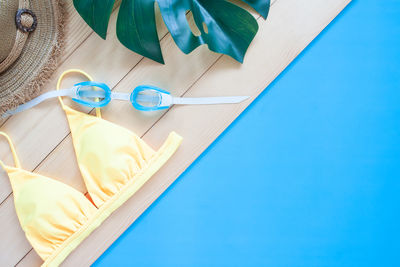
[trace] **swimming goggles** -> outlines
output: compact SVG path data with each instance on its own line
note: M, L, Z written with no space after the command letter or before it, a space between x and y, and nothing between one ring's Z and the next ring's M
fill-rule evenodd
M85 82L77 83L71 88L48 92L12 110L7 111L3 116L4 117L24 111L33 107L48 99L57 97L66 96L70 97L76 102L87 107L98 108L104 107L112 100L130 101L134 108L143 111L152 111L166 109L174 105L197 105L220 104L232 104L239 103L249 98L248 96L214 97L187 98L185 97L174 97L168 92L154 86L145 85L141 85L135 88L132 93L112 92L111 90L106 84L92 81L87 81Z

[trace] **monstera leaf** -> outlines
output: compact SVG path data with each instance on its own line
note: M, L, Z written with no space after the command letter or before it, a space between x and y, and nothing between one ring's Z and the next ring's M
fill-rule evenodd
M202 44L207 44L209 49L215 52L229 55L238 61L242 63L246 51L258 30L258 24L250 13L227 0L122 0L117 21L117 35L120 42L128 48L144 56L164 64L157 32L155 17L155 3L158 3L162 17L177 46L185 53L189 53ZM100 36L104 39L106 38L108 24L115 0L73 0L75 8L90 27ZM241 0L251 6L265 18L267 17L270 5L270 0ZM193 34L186 17L188 9L192 12L195 23L200 32L198 36Z

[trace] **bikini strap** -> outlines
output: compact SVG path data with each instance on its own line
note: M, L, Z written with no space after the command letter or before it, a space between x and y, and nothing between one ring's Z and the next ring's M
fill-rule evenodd
M83 71L79 69L69 69L71 70L64 71L60 76L57 82L57 86L56 89L59 90L60 90L62 80L63 80L65 76L71 73L78 73L86 77L89 81L93 81L93 79L90 75ZM101 118L101 113L100 108L96 108L96 116L100 118ZM62 98L59 96L58 98L63 108L65 107L65 104L63 102Z
M15 149L11 139L6 133L2 132L0 132L0 135L5 137L9 143L10 149L12 153L15 165L15 167L20 168L21 168L21 165ZM0 160L0 165L4 168L7 166Z

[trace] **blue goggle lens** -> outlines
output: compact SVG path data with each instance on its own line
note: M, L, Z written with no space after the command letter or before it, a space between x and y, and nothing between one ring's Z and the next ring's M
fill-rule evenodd
M80 104L90 107L102 107L108 104L111 100L110 95L111 95L111 91L107 85L101 83L89 82L84 82L74 85L78 87L76 94L77 94L77 97L72 99Z
M154 90L151 89L147 90L139 91L134 100L137 104L143 107L150 108L158 107L161 103L161 94Z
M130 99L132 104L136 109L144 111L149 111L162 109L166 108L161 106L163 94L169 94L169 93L158 88L153 86L141 85L134 89L134 90L131 95L131 99Z

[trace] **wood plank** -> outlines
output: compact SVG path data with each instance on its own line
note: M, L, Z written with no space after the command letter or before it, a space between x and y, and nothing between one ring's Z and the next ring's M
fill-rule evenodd
M87 63L85 64L86 68L84 69L92 69L91 73L96 73L98 77L112 75L110 76L116 79L114 80L107 79L109 85L117 84L120 77L123 76L124 71L128 72L131 69L129 65L125 66L121 66L113 72L107 72L107 65L109 65L107 61L105 63L105 68L99 69L99 62L87 60L96 55L100 58L104 57L113 58L115 62L116 55L112 52L118 49L114 46L118 45L118 43L115 36L115 32L111 32L110 35L114 35L114 39L106 41L104 46L100 47L95 44L101 41L96 35L89 38L82 46L66 63L62 64L57 73L61 73L61 71L71 67L75 67L75 63L83 58ZM23 129L18 129L18 126L25 128L22 121L27 119L28 115L28 111L25 115L19 114L22 118L20 119L16 119L16 123L13 122L14 116L9 123L12 123L12 126L4 125L3 130L9 133L13 138L15 143L18 143L19 148L18 149L19 154L24 155L30 152L25 150L25 146L21 147L20 143L14 140L19 136L12 134L12 130L16 132ZM36 149L31 149L31 147L27 146L27 149L37 154L30 157L30 158L34 157L37 161L29 162L31 166L23 163L24 168L28 170L35 170L42 160L47 157L50 152L56 148L49 146L48 148L44 146L40 146L41 149L48 149L41 153L46 157L38 157ZM127 61L133 64L138 63L142 58L135 54L129 51L124 48L121 48L124 50L119 57L123 61ZM0 180L3 186L0 189L0 202L4 200L11 192L11 188L7 178ZM7 144L3 142L0 146L2 154L2 158L6 158L6 163L13 165L12 161ZM169 47L173 46L171 36L168 40L164 46L166 54L173 57L174 55L169 54ZM158 64L148 60L147 65L159 67L158 72L166 72L166 67L162 68L163 65ZM165 37L166 32L167 32L165 27L162 23L160 17L158 20L158 25L162 36ZM49 176L56 176L57 173L61 173L59 169L53 173L47 171L52 169L46 169L43 173ZM65 122L65 116L62 111L59 111L60 114L59 119L64 126L67 126ZM184 55L177 50L179 49L174 49L173 53L174 52L180 53L181 59L181 63L185 63L186 58L183 58ZM29 114L30 118L33 122L32 127L35 129L41 127L33 127L37 123L36 119L31 116L33 114ZM54 87L55 81L52 81L50 85L46 87L44 91L49 90ZM207 64L202 64L203 70L199 67L198 70L199 73L203 71L207 68ZM207 55L202 61L207 62L206 59L216 55L216 54L211 53L211 56ZM60 110L58 102L54 101L56 103L52 103L55 108ZM40 112L38 116L45 114L52 113L47 110L43 112ZM54 140L61 140L57 142L61 142L67 136L62 136ZM24 140L29 139L30 136L25 137L25 132L21 136ZM162 76L162 73L152 72L153 77L156 74ZM111 20L111 24L115 22L115 16L113 16ZM54 118L46 118L46 122L48 123ZM176 70L174 68L170 73L174 72L175 74ZM57 127L51 129L60 129L57 124ZM65 170L67 174L71 170ZM92 52L87 55L88 50ZM70 156L74 155L71 152L69 155ZM95 47L95 49L90 49L91 47ZM134 55L130 57L127 54ZM72 148L72 146L63 146ZM192 54L196 55L197 51ZM202 50L206 50L203 46ZM69 129L65 130L69 133ZM53 135L56 132L52 131ZM76 108L80 108L79 106ZM58 165L54 165L58 167ZM106 55L113 55L109 56ZM131 87L127 88L130 89Z
M239 66L231 59L224 56L189 91L188 96L198 96L206 94L222 95L232 93L240 94L246 87L254 99L308 44L344 7L350 1L327 1L309 0L305 9L300 1L292 0L278 2L269 23L263 23L258 37L249 53L243 66ZM167 188L190 164L246 107L250 101L242 105L234 106L213 106L209 109L204 109L192 106L185 106L175 107L146 134L144 139L151 144L161 144L160 136L164 136L173 129L186 137L182 147L172 161L155 176L137 195L126 204L124 208L110 218L105 225L94 234L66 261L66 265L71 266L82 262L83 254L96 249L96 255L91 258L85 258L84 265L89 264L99 256L107 245L111 244L141 212ZM262 53L267 46L269 51ZM289 17L292 22L287 26ZM120 223L125 224L123 228ZM248 81L252 81L250 86Z
M72 1L66 0L62 0L64 6L63 10L64 22L64 46L63 51L60 57L59 63L60 65L87 39L93 32L74 9ZM4 188L7 190L0 190L0 204L9 194L10 186L7 178L3 172L0 176L0 188ZM0 157L10 164L12 164L11 156L8 149L8 145L4 143L0 143ZM7 121L5 120L0 122L0 125L2 125ZM53 74L53 79L55 77Z
M60 63L64 62L81 44L86 38L94 32L90 28L83 20L75 10L72 1L62 0L64 4L64 48L63 52L60 59Z
M13 139L20 157L22 165L27 170L34 170L60 143L70 133L64 113L56 100L43 104L37 109L11 117L2 127L2 131L7 132ZM143 58L123 47L117 40L114 32L109 35L113 36L106 41L102 41L97 35L91 35L84 42L56 71L54 77L58 77L64 69L75 68L81 61L90 63L85 68L91 73L97 73L97 77L110 77L106 82L112 86L116 85L125 74ZM18 221L7 220L0 223L3 229L0 247L4 247L0 259L5 258L1 262L8 266L15 265L32 247L22 246L17 251L7 244L11 243L27 242ZM15 210L12 198L11 188L8 177L3 170L0 174L0 203L0 214L8 214L10 210ZM50 171L43 171L42 174L64 181L64 177L60 175L60 169L65 169L65 174L71 173L72 167L60 164L60 168L54 173ZM2 139L0 149L1 157L7 164L14 165L9 152L8 144ZM158 18L160 34L163 39L168 31ZM44 88L43 92L55 88L56 80L51 80ZM116 19L116 12L110 20L115 23ZM104 42L104 46L97 46L99 42ZM75 155L68 160L75 161ZM13 231L9 231L10 228L18 228ZM42 133L51 133L47 135Z
M64 135L59 139L64 141L55 148L49 150L54 157L46 155L43 159L39 167L33 167L33 170L37 171L42 174L59 179L68 184L73 185L82 191L86 190L85 189L77 167L70 137L66 139ZM116 39L115 32L111 32L111 40L107 40L104 46L99 47L94 44L100 41L97 35L90 36L59 69L63 70L73 64L72 62L80 60L87 62L85 70L92 69L89 73L96 73L100 77L104 77L111 75L116 79L112 83L108 78L107 83L112 85L117 84L119 79L127 72L131 69L130 65L119 64L117 69L112 72L104 73L98 70L100 62L87 60L96 55L101 58L104 57L110 59L115 60L115 55L116 45L120 45ZM133 53L124 48L121 54L120 61L131 62L135 65L143 58L138 55ZM19 260L24 250L18 251L9 251L5 250L4 252L7 256L9 261ZM173 58L174 53L168 54L171 47L180 52L177 47L173 44L171 37L166 41L163 42L166 53ZM18 236L5 234L0 242L6 244L11 240L18 239L25 239L24 234ZM10 185L7 178L3 180L7 182L7 187L2 188L4 193L8 198L12 198ZM165 36L167 31L160 18L157 20L161 35ZM75 183L69 183L70 180L56 175L60 173L71 174ZM11 201L5 201L0 210L5 209L14 209ZM47 120L54 120L53 118L57 116L66 125L65 116L61 110L55 116ZM218 55L213 53L206 53L205 47L202 47L203 54L206 54L205 58L212 58L216 59ZM208 68L205 64L203 69L199 68L199 76ZM153 66L164 66L148 60L149 64ZM116 17L115 13L111 19L111 24L115 23ZM65 129L56 126L56 130L66 130L69 134L69 129ZM181 53L181 61L184 63L186 59L182 57L186 56ZM2 226L6 229L13 226L7 224ZM12 130L16 130L16 126L12 126ZM191 56L197 56L195 51ZM55 80L50 83L55 84ZM12 118L8 124L12 123ZM57 101L54 105L58 106ZM86 53L90 50L90 54ZM58 164L54 164L56 160ZM47 89L52 87L47 86ZM44 114L41 111L40 115ZM21 114L16 116L23 116ZM52 107L57 109L58 107ZM95 49L90 48L95 47Z
M83 21L75 10L73 6L72 1L64 1L64 32L65 36L64 49L60 58L60 64L66 60L75 50L92 32L90 28ZM12 164L12 161L7 144L2 142L0 145L0 157L10 164ZM9 182L6 175L5 177L3 172L0 176L0 188L10 189ZM0 190L0 204L9 194L9 190ZM4 125L5 121L1 121L0 125Z
M243 88L249 88L245 91L251 94L253 99L268 85L347 4L350 0L328 0L323 2L316 0L310 0L306 7L295 0L281 0L276 6L270 17L269 23L260 22L261 26L259 35L248 54L244 65L240 66L230 58L224 56L190 89L186 95L193 96L208 94L220 95L225 94L243 93ZM161 136L166 136L169 131L175 130L185 136L185 141L173 159L134 196L121 209L117 211L78 248L65 262L66 266L73 266L78 264L86 266L92 263L173 181L246 107L251 101L240 105L213 106L207 109L191 106L174 107L153 127L145 134L144 139L157 147L162 143ZM115 110L111 108L107 110L107 114L112 114ZM265 47L270 48L265 52ZM246 80L240 78L246 76ZM248 81L252 81L250 86ZM214 89L218 86L218 90Z
M22 166L28 170L34 170L46 157L67 135L70 132L66 120L65 115L57 101L49 101L33 109L16 115L7 120L1 128L11 136L17 148L21 161ZM86 61L84 68L90 73L94 73L102 82L107 76L107 84L114 87L143 57L123 47L118 41L115 34L115 27L110 31L110 38L104 41L96 35L90 35L70 57L63 63L59 66L55 72L54 78L45 85L42 91L44 92L55 89L57 78L64 70L81 66ZM0 158L12 164L11 156L6 144L2 142L0 154ZM11 192L11 188L4 184L0 189L0 202L5 199L1 197L8 196ZM160 35L163 38L167 33L167 29L159 19ZM115 23L116 19L116 12L111 16L111 23ZM64 86L72 85L72 79L67 79ZM1 181L7 180L7 177L1 177ZM52 133L48 135L42 133ZM77 77L74 77L75 83ZM97 45L102 42L101 46Z
M5 228L1 227L0 232L0 237L7 236L13 236L16 238L9 240L6 242L0 242L0 258L1 266L15 266L15 257L5 252L12 251L20 252L14 254L18 255L23 256L22 252L30 250L31 246L27 239L20 237L25 237L24 233L21 227L16 227L20 224L16 214L15 208L13 212L12 209L0 209L0 218L2 218L2 225L8 226ZM2 205L6 205L10 207L14 207L14 198L7 198Z
M57 146L70 132L67 124L65 116L57 101L49 101L32 110L13 116L2 126L2 130L8 133L13 139L14 143L18 144L18 153L20 154L22 166L27 170L33 171ZM110 29L109 38L105 41L96 35L92 35L87 39L81 45L56 71L53 79L46 84L42 91L44 92L55 89L56 79L65 69L81 67L100 81L106 82L112 89L130 71L143 59L140 55L133 53L121 45L118 41L115 32L115 27ZM0 203L11 194L11 188L8 183L6 177L1 177L0 183L5 186L0 187ZM0 144L0 157L10 164L12 164L12 159L6 144ZM166 36L167 30L160 16L157 16L157 26L159 30L160 39ZM64 86L70 86L76 82L77 76L72 79L66 79ZM118 12L114 12L111 17L110 24L115 25ZM68 104L82 110L82 107L77 105L73 102L67 100ZM164 65L150 61L151 66L158 68ZM50 132L50 136L42 134L44 132ZM42 173L51 176L51 173ZM171 41L167 45L171 46ZM102 42L101 46L97 45Z
M114 108L116 110L118 109L114 107L109 106L111 107L105 111L105 113L108 117L108 114L112 114L109 116L111 117L115 116L113 114L117 115L119 113L113 113ZM161 136L158 134L154 135L157 137L154 143L154 144L158 144L156 143L161 141L162 140L158 140ZM234 62L228 61L230 65L230 69L232 66L236 66ZM33 253L31 253L26 257L23 259L30 259L33 257L29 255ZM149 73L151 72L150 70L155 66L152 66L148 67ZM139 209L138 210L142 209L148 204L146 204ZM151 129L149 133L153 132L154 127L153 129ZM247 63L247 57L246 60L245 65L251 63ZM204 94L205 91L201 91L201 94ZM22 264L26 261L22 260L21 263ZM165 118L164 118L160 121L165 121ZM171 110L171 111L175 111L175 108ZM149 138L147 134L145 138ZM170 61L170 63L166 65L168 65L172 64ZM133 218L129 218L128 221L132 219ZM161 175L157 175L158 178ZM152 80L152 78L148 78L151 80ZM178 77L181 75L177 75ZM161 84L162 84L161 80L160 83ZM124 86L125 88L128 86ZM168 112L167 117L169 114ZM257 37L258 39L260 38L258 37ZM192 92L192 90L189 91ZM153 180L154 179L150 180L153 181ZM190 65L189 62L188 64ZM170 78L172 77L167 77ZM222 78L224 77L219 77ZM225 58L224 56L223 58ZM233 62L234 64L232 64ZM223 71L225 71L224 69ZM173 90L175 90L174 88ZM118 107L117 105L116 107ZM133 114L132 116L134 116ZM62 149L61 151L63 151ZM162 188L161 186L160 188ZM167 80L168 82L168 79ZM138 81L139 83L139 80ZM143 202L142 203L143 205Z

